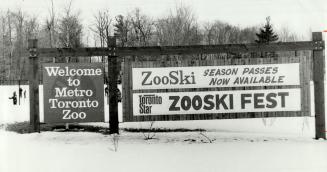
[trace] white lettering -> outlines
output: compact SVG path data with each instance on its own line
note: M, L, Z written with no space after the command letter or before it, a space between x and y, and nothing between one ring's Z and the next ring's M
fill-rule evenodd
M63 69L57 66L58 67L45 67L46 70L48 75L51 76L85 76L91 76L102 75L102 70L99 68L94 69L90 68L82 69L75 69L73 68L71 69L67 66Z

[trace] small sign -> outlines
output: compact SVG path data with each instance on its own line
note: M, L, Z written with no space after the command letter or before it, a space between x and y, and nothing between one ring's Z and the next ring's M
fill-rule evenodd
M44 101L44 123L62 123L85 122L104 122L104 91L103 64L99 63L80 64L80 63L71 64L63 63L50 63L46 64L43 64L43 79Z
M301 111L301 93L300 88L296 88L292 89L279 89L257 90L244 90L222 91L184 92L153 93L133 93L133 114L136 116L145 115L163 115L186 114L198 114L221 113L231 113L254 112L266 112L289 111Z
M132 68L133 86L133 90L160 89L194 88L232 87L266 86L296 85L300 85L299 63L290 63L288 64L280 64L246 65L213 66L203 66L181 67L171 67L149 68Z

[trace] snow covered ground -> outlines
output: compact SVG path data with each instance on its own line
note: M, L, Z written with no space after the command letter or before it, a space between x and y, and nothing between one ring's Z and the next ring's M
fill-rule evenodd
M47 132L28 134L18 134L0 129L0 172L57 172L68 171L72 172L109 171L121 172L130 171L155 172L179 171L195 172L202 171L222 171L227 172L248 171L255 172L259 171L272 172L305 172L309 171L320 172L327 172L327 142L323 140L314 140L314 116L307 117L278 118L264 119L247 119L225 120L193 121L154 122L154 127L173 129L177 128L198 129L205 129L205 132L178 132L156 133L155 139L145 141L143 133L134 133L122 131L119 137L118 151L114 152L113 136L87 132ZM14 106L8 97L12 96L13 91L18 90L18 86L0 86L0 123L7 123L28 121L29 106L28 99L21 99L21 106ZM149 128L150 122L135 122L133 123L121 123L120 128ZM108 126L108 123L90 123L90 125ZM122 118L120 105L120 119ZM22 88L27 90L27 85ZM42 98L42 90L39 97ZM208 139L213 140L210 144Z
M210 144L208 139L196 132L157 133L154 140L144 140L142 133L136 133L122 132L119 139L118 152L114 151L112 136L97 133L77 132L47 132L28 134L18 134L4 131L0 131L0 172L57 172L68 171L72 172L107 171L124 172L128 171L143 172L165 172L169 171L178 172L184 171L191 172L209 171L240 172L246 171L257 172L306 172L310 171L317 172L327 172L327 145L326 141L320 140L312 140L311 138L294 136L282 136L273 134L229 132L225 131L203 132L214 142Z

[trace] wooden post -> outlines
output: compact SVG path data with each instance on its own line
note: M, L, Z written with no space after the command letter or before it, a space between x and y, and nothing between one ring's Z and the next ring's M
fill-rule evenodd
M117 86L118 68L118 61L117 63L118 58L115 53L116 49L116 37L110 37L109 53L108 60L108 67L109 87L109 134L113 134L115 133L119 134L119 130L118 111L118 91L119 91Z
M315 99L314 97L315 109L315 130L316 136L315 135L316 140L321 138L326 139L325 118L325 97L324 93L325 93L324 89L325 69L325 61L323 53L324 46L321 32L313 32L312 35L312 39L315 45L316 45L315 50L313 50L313 73L314 89L314 93Z
M37 39L32 39L28 40L29 57L28 70L29 91L30 109L30 118L31 132L35 132L39 131L39 85L38 64L37 43Z

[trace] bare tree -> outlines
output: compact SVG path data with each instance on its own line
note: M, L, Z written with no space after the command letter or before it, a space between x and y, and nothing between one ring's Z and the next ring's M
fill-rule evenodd
M100 47L107 47L110 45L109 40L110 35L111 31L111 27L112 19L110 18L109 11L105 10L107 11L99 11L97 15L94 16L95 22L94 26L89 28L95 33L95 34L98 38L100 42ZM101 61L104 62L104 56L102 56ZM95 41L97 41L96 39Z
M237 26L234 26L227 23L216 20L215 22L211 23L206 23L204 26L204 43L209 45L214 44L221 44L240 43L250 43L255 41L256 35L255 36L257 27L248 27L243 29Z
M15 53L13 57L13 65L14 71L13 75L18 79L21 79L21 75L22 73L21 68L22 70L22 65L24 62L22 55L23 50L24 46L24 26L25 18L26 18L22 11L23 10L19 10L15 12L12 12L12 14L14 18L14 26L16 34L16 37L14 45L14 50L13 52Z
M27 45L28 38L29 39L34 39L38 38L38 33L40 32L39 28L39 24L36 17L33 17L29 18L25 20L24 29L25 41L25 45Z
M7 78L11 79L12 62L13 51L14 47L13 47L12 30L12 15L10 11L8 9L7 14L7 19L8 35L7 40L9 44L9 55L8 53L9 61L9 67L8 74Z
M154 32L154 23L152 20L152 19L145 15L141 14L140 10L141 9L137 8L129 14L129 17L131 25L129 37L130 37L131 44L132 44L135 46L147 46L151 44L152 36Z
M170 14L166 17L158 20L156 24L156 30L157 40L159 45L169 45L173 46L180 45L188 45L197 44L201 43L202 36L194 13L190 7L181 6L176 8L174 12L170 12Z
M30 17L22 12L22 10L18 9L20 10L14 11L7 10L6 14L1 15L1 32L2 36L1 43L1 48L2 52L1 53L2 57L1 62L1 77L8 79L24 79L26 74L25 67L26 61L26 57L23 57L23 52L27 46L27 40L31 37L29 37L32 33L36 38L37 27L38 29L38 24L36 18Z
M49 47L52 48L54 46L56 42L55 37L55 19L56 21L55 14L53 0L49 0L51 1L51 8L49 10L49 18L46 19L46 27L49 39Z
M2 37L1 42L2 58L0 62L0 79L4 79L5 78L6 66L6 61L5 56L6 58L5 54L6 48L5 42L6 36L6 19L4 15L2 13L1 16L1 32L0 32Z
M23 29L24 29L23 33L24 39L24 43L22 48L25 49L28 45L28 40L31 39L37 39L38 37L39 32L40 32L39 28L39 24L36 17L35 16L33 17L28 17L25 19ZM27 77L27 57L21 57L22 61L20 62L22 63L20 69L19 69L20 71L19 78L24 79L28 78Z
M251 27L247 27L243 29L241 29L239 37L240 37L239 39L239 43L254 43L256 38L256 32L258 29L257 27L253 26Z
M99 11L97 15L94 16L95 20L96 20L95 27L90 29L97 34L99 38L100 42L100 46L102 47L106 47L108 44L108 39L110 35L110 31L111 27L112 19L110 18L109 11L105 10L107 11Z
M61 47L71 48L75 48L82 47L82 28L83 28L80 20L78 17L78 13L74 14L71 13L71 9L72 1L70 1L70 3L66 9L65 7L65 13L64 15L59 21L58 31L59 35L59 43ZM73 57L75 58L68 58L68 61L73 62L77 62L78 58Z
M203 42L208 45L212 45L213 43L212 41L214 36L213 31L213 26L212 26L213 24L209 22L205 22L207 23L204 23L203 28Z
M209 44L224 44L228 43L237 42L234 36L234 40L232 41L233 38L231 37L233 33L237 33L237 28L236 28L232 26L227 23L222 22L218 20L211 24L209 24L207 25L205 33L207 35L205 36L206 40L205 41Z
M279 37L279 41L285 42L294 41L298 40L298 39L297 35L291 32L290 30L287 26L283 26L278 32Z

